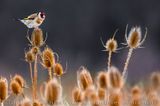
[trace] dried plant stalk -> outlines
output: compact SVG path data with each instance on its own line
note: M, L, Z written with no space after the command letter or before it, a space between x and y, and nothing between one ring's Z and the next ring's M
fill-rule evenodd
M122 75L124 77L126 74L129 63L130 60L133 52L133 50L134 49L130 48L128 54L125 64Z
M108 66L108 71L111 66L111 59L112 53L113 52L109 51L108 56L108 64L107 62Z
M34 100L37 99L37 76L38 78L37 74L37 70L38 72L37 67L37 55L38 57L37 53L35 56L34 69L34 81L33 79L34 83L33 81L34 85L34 97L33 98Z

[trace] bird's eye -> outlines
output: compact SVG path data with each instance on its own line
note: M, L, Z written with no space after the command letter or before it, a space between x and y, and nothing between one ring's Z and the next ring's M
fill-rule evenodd
M42 12L40 15L41 18L44 18L45 16L44 12L43 14Z

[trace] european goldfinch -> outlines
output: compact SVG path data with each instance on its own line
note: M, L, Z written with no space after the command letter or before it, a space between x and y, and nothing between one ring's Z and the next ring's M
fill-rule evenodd
M35 13L30 15L26 18L22 19L18 19L29 28L37 28L42 24L45 19L45 17L46 17L44 12L38 12L40 13Z

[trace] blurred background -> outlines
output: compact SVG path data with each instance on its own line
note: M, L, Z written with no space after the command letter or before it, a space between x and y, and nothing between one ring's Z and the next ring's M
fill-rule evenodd
M129 31L131 27L136 25L141 26L143 35L145 31L145 27L149 28L148 29L148 35L146 40L142 47L146 48L134 50L131 60L129 64L128 72L128 79L131 83L135 83L136 81L141 80L149 75L152 71L156 71L160 69L160 64L159 62L160 58L159 54L160 50L160 29L160 2L155 0L131 0L133 1L125 0L122 1L118 0L0 0L0 67L0 75L9 77L10 74L18 73L22 75L30 82L29 75L28 64L24 60L24 51L28 49L28 45L29 43L26 38L27 27L20 22L14 20L19 18L23 18L31 14L36 12L43 11L46 13L46 20L41 26L44 32L44 33L48 33L47 45L52 48L54 52L58 53L60 57L60 61L65 68L66 63L68 64L67 68L67 72L62 78L62 82L67 85L69 83L73 85L68 87L68 89L76 85L76 72L80 66L84 66L88 68L91 72L93 76L97 74L99 70L104 70L107 66L107 53L102 51L104 48L100 40L101 37L105 43L113 34L117 27L119 30L115 37L118 42L120 48L124 46L120 44L125 42L124 36L125 30L126 25L129 24ZM112 64L122 70L128 53L128 48L119 51L112 56ZM45 79L47 78L47 73L44 69L40 67L39 70L39 75L40 79Z

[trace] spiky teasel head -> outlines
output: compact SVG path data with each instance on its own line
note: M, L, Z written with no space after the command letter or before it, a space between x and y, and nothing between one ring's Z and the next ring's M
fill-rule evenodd
M123 78L122 78L121 74L117 68L112 66L108 72L109 72L109 76L110 86L115 89L121 89L123 87L124 81L123 83Z
M30 51L29 51L25 53L25 58L26 62L30 63L34 62L35 58L35 55Z
M40 48L35 46L31 48L31 52L35 55L39 53L40 52Z
M73 102L78 103L82 103L84 99L84 95L82 90L80 88L76 87L72 90L72 96Z
M57 103L61 101L62 95L62 87L58 82L56 79L53 79L51 80L47 83L45 87L44 98L47 103L47 104L51 105L55 105Z
M154 90L150 89L147 93L146 95L147 97L148 103L152 105L150 106L160 106L160 101L159 94Z
M34 101L32 106L42 106L44 105L37 100L36 100Z
M78 80L77 78L79 86L84 90L85 90L89 87L93 85L93 81L90 73L86 68L82 67L81 68L78 72L77 75Z
M151 88L154 90L156 90L160 89L160 72L153 72L151 75L150 80L151 84Z
M109 106L121 106L122 104L122 96L121 92L110 92L109 101Z
M17 74L13 77L12 81L13 80L15 80L22 88L25 87L25 81L23 77Z
M109 85L108 77L108 73L104 71L102 71L98 73L97 80L98 87L101 88L108 89Z
M56 63L54 67L54 74L58 76L62 76L64 73L64 71L62 65L60 63Z
M98 88L98 96L100 100L105 100L106 96L106 89L102 88Z
M133 49L139 48L144 42L146 38L147 34L147 27L146 30L143 40L142 37L141 28L136 26L137 27L132 27L130 32L127 38L127 32L128 24L126 28L125 36L127 43L128 47L132 48Z
M91 106L99 106L99 99L100 101L99 96L95 89L91 90L88 94L88 96L87 96L89 101L91 104Z
M132 96L139 97L140 96L142 91L141 90L139 86L134 86L131 90L131 92Z
M134 86L131 91L131 95L132 93L131 98L131 106L141 106L141 90L138 86Z
M117 42L114 38L118 30L116 30L113 36L113 37L108 40L107 39L106 45L103 46L107 49L105 50L111 52L116 52L118 46Z
M32 46L41 47L44 43L43 33L41 29L39 28L35 28L32 33L31 40L31 42Z
M15 80L12 80L10 84L10 88L13 94L18 95L23 93L23 89L19 83Z
M50 69L54 67L55 63L55 59L54 52L52 51L53 50L48 47L46 47L42 53L42 64L45 68Z
M8 96L8 82L6 78L1 77L0 80L0 103L4 102L7 98Z
M11 79L10 88L13 94L17 95L22 94L23 94L23 89L25 86L25 82L22 76L21 76L17 74Z

